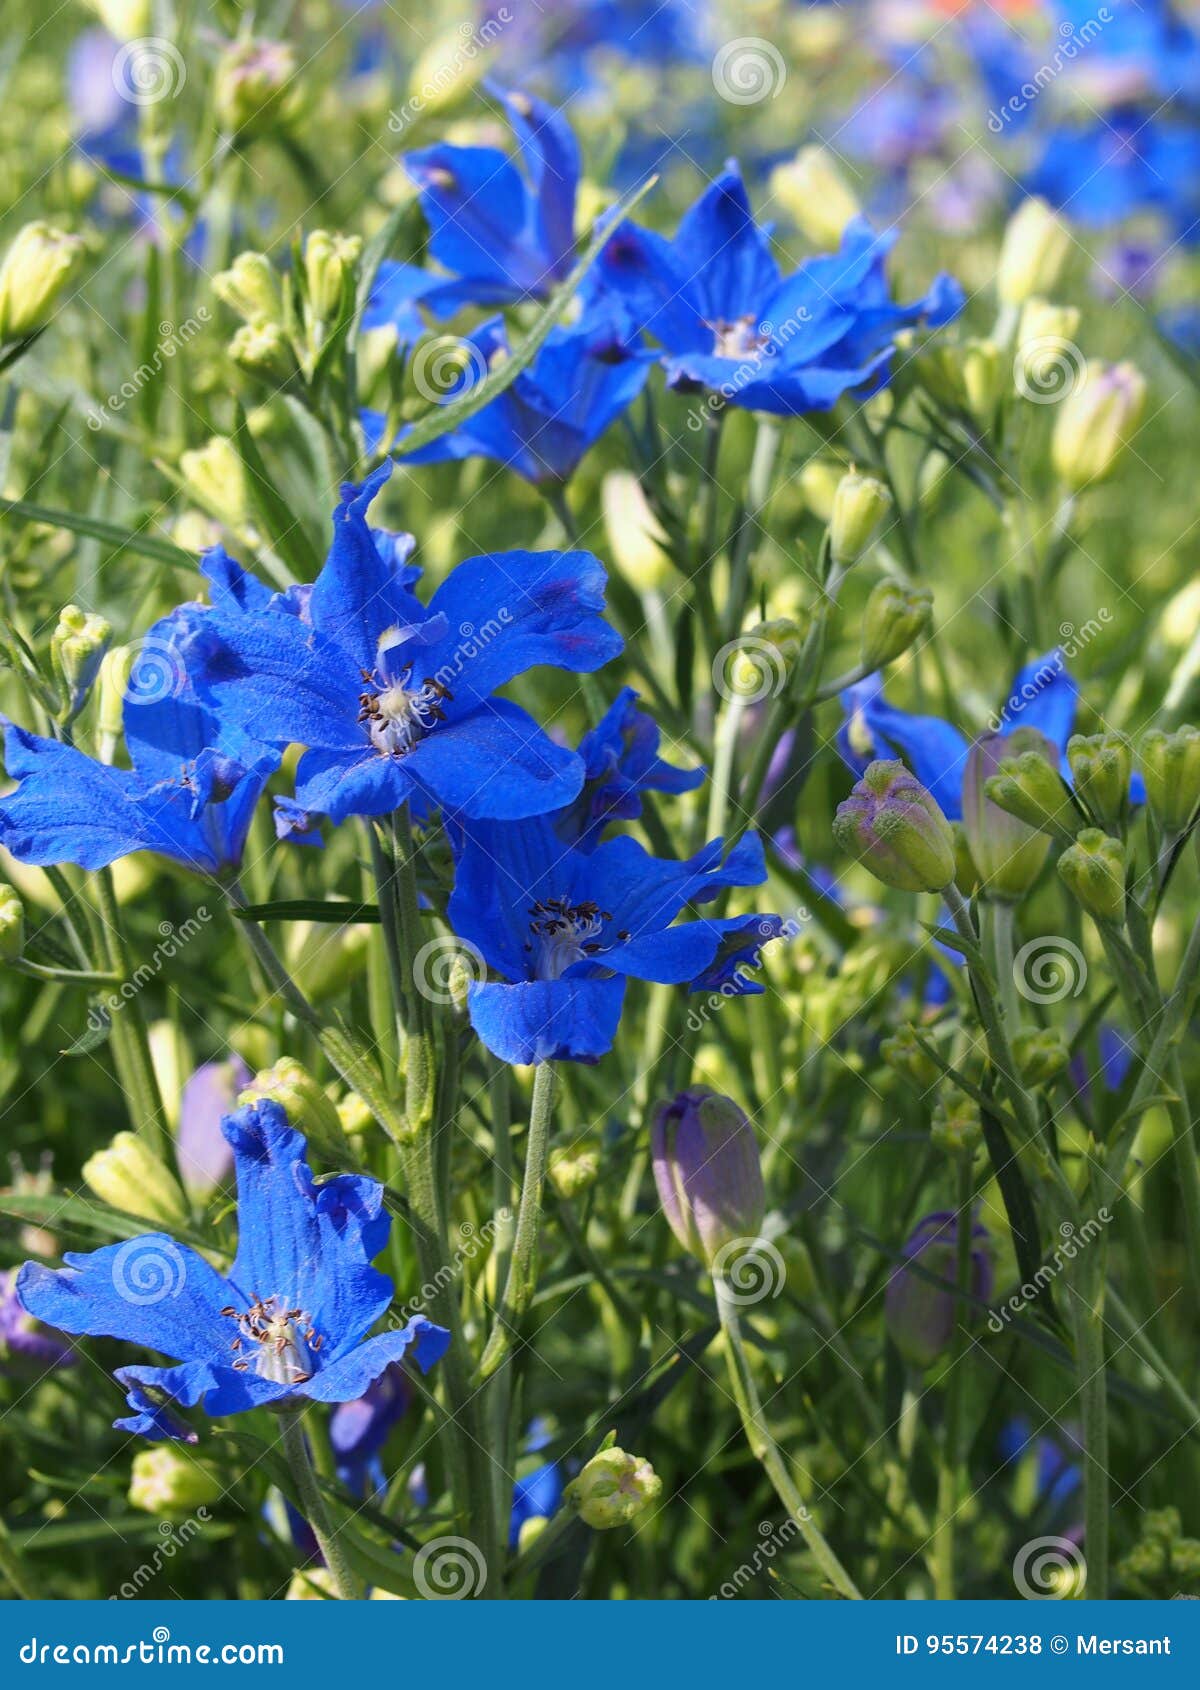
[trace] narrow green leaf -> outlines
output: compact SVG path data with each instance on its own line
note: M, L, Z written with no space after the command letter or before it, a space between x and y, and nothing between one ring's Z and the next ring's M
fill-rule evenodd
M61 528L111 545L114 550L126 550L175 567L195 571L196 561L192 555L169 541L156 538L139 530L128 530L117 524L89 515L49 508L23 499L0 499L0 515Z
M277 490L275 483L263 460L247 423L244 411L239 404L233 441L244 465L248 493L259 522L272 548L301 580L313 580L320 569L323 559L314 546L303 524Z
M379 906L357 903L350 901L295 899L252 904L231 909L234 918L242 921L289 920L339 924L378 924L380 920Z

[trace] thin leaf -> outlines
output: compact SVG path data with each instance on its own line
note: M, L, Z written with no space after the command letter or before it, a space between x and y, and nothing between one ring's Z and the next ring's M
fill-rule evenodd
M380 912L378 906L347 901L294 899L253 904L233 908L232 913L237 920L246 921L287 920L339 924L379 924Z
M0 515L61 528L108 544L115 550L126 550L178 568L194 571L197 562L191 554L167 540L157 539L139 530L129 530L117 524L89 515L50 508L22 499L0 499Z

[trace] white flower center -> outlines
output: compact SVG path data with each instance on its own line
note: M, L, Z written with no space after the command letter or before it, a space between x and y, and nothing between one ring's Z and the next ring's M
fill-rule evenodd
M315 1369L315 1357L323 1341L301 1308L284 1308L281 1300L274 1296L264 1299L256 1295L248 1310L242 1312L230 1305L221 1311L223 1315L234 1320L239 1331L229 1347L239 1355L232 1365L236 1370L244 1372L252 1368L260 1376L278 1383L295 1384L310 1378Z
M380 687L373 675L364 671L363 678L376 689L360 693L359 721L366 725L371 744L382 755L401 757L411 751L415 744L445 718L442 701L453 699L449 689L436 679L430 679L414 687L405 684L412 665L398 680Z
M767 338L758 331L753 316L747 315L730 322L720 319L708 325L713 333L713 355L722 358L759 360Z
M597 956L611 947L612 939L604 940L605 925L612 920L611 914L589 900L573 905L563 897L537 901L531 908L530 932L533 938L525 946L534 979L558 980L574 963ZM630 936L623 931L616 936L621 943Z

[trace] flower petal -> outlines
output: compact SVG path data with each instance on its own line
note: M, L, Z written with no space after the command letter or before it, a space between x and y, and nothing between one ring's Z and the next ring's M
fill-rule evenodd
M551 1060L596 1061L611 1049L618 1027L626 985L620 975L602 979L565 979L516 983L472 983L467 996L471 1024L490 1051L506 1063L527 1064Z

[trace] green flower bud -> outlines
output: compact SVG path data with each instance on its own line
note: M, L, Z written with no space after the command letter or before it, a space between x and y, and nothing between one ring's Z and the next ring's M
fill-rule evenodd
M1172 1547L1182 1536L1182 1520L1179 1510L1171 1505L1162 1509L1148 1511L1143 1517L1142 1526L1143 1537L1149 1541L1157 1541Z
M951 823L954 838L956 863L955 884L964 895L970 897L977 888L980 878L979 871L971 852L965 829L960 821Z
M223 1493L223 1484L216 1470L190 1454L183 1454L171 1443L160 1443L139 1451L133 1458L128 1498L133 1507L155 1515L174 1517L187 1514L218 1500Z
M1002 353L1000 348L993 340L976 338L966 341L961 350L963 384L968 406L975 417L985 425L991 421L1004 386Z
M213 290L221 300L251 324L278 322L282 319L284 310L282 294L278 277L269 259L257 251L246 251L236 257L229 268L216 274L212 281Z
M1012 1050L1018 1072L1027 1086L1046 1085L1065 1069L1069 1060L1069 1048L1062 1034L1054 1029L1026 1029L1016 1033L1012 1040Z
M237 330L229 344L228 351L231 359L250 374L278 383L286 382L296 371L297 365L294 350L288 337L277 322L253 324L247 323Z
M110 624L99 616L85 612L73 605L67 605L60 613L57 626L51 640L51 663L62 690L63 704L59 719L65 722L73 719L83 707L111 641L112 631Z
M1060 404L1051 444L1053 468L1069 488L1078 489L1101 480L1109 474L1135 434L1144 409L1147 389L1144 377L1130 362L1113 365L1089 364L1084 378Z
M916 1089L923 1093L933 1086L939 1078L940 1070L918 1041L916 1028L909 1024L902 1024L896 1028L895 1032L880 1043L880 1055L888 1066L908 1080Z
M339 1120L344 1133L348 1135L360 1135L368 1131L374 1123L374 1118L369 1107L363 1098L356 1092L350 1091L336 1105Z
M837 845L857 858L886 885L902 891L942 891L953 881L955 872L954 837L946 818L930 793L897 761L874 761L848 797L838 808L832 828Z
M863 614L860 660L863 668L870 671L884 667L904 654L929 628L932 618L933 597L930 588L910 586L889 577L877 582L868 597Z
M131 675L137 656L137 649L127 646L114 646L106 652L101 662L96 693L96 728L102 742L110 747L109 755L102 760L111 761L111 753L123 730L124 708Z
M1200 803L1200 730L1189 724L1169 733L1153 729L1143 737L1139 748L1138 763L1145 784L1147 800L1154 819L1164 835L1175 839L1187 829Z
M1063 397L1068 384L1078 379L1078 351L1074 344L1080 321L1080 311L1075 307L1055 304L1041 298L1031 298L1023 306L1019 323L1014 371L1018 391L1026 398L1041 400Z
M1002 759L995 774L984 780L984 791L987 799L1001 810L1035 828L1060 838L1072 839L1077 816L1069 794L1056 767L1049 764L1041 751L1027 751L1017 757Z
M296 51L289 43L247 38L229 45L219 58L214 79L214 101L216 114L224 131L247 138L279 123L289 112L297 67Z
M388 126L396 128L395 119L402 118L409 122L418 116L427 119L445 114L461 104L486 74L494 54L474 36L469 36L465 49L463 39L466 25L446 32L433 40L417 59L410 76L405 107L391 119Z
M982 1125L979 1107L974 1098L954 1087L946 1087L934 1107L931 1123L931 1142L934 1147L947 1153L954 1154L973 1151L982 1140Z
M353 278L362 248L361 238L316 230L309 234L305 242L304 259L308 306L312 319L319 322L335 321L339 316L345 283Z
M831 555L837 564L851 564L862 555L892 502L888 488L878 479L850 470L841 477L836 490L829 525Z
M912 360L912 367L921 386L940 408L963 411L968 404L960 346L941 340L932 340L921 347Z
M300 1062L286 1056L277 1060L272 1066L257 1073L249 1085L238 1094L237 1104L241 1107L264 1098L273 1100L283 1107L291 1124L308 1138L315 1148L332 1161L343 1161L349 1158L350 1151L336 1105Z
M551 1184L558 1195L568 1201L576 1199L594 1184L598 1176L600 1159L597 1151L593 1149L570 1150L561 1148L552 1151L548 1166L548 1176Z
M1133 764L1132 748L1127 740L1115 733L1105 733L1093 736L1073 735L1067 744L1067 755L1076 793L1103 830L1114 834L1121 832L1129 813L1129 795Z
M81 237L67 234L42 221L27 223L18 233L0 263L0 344L21 340L46 326L58 301L83 259L86 245Z
M1097 829L1085 829L1059 859L1058 867L1061 878L1083 906L1098 920L1120 921L1125 906L1125 853L1121 842Z
M836 251L846 226L861 210L858 199L832 154L818 144L800 148L794 159L775 168L770 177L771 194L785 209L801 232L821 251Z
M0 960L10 961L19 959L23 954L25 926L24 907L21 899L13 887L0 882Z
M117 1134L106 1148L96 1152L85 1162L81 1171L84 1182L104 1202L122 1211L170 1229L187 1223L188 1208L180 1185L167 1165L135 1133L124 1131Z
M808 460L799 474L799 482L801 493L808 508L816 518L827 525L832 517L837 490L846 472L842 465L833 460L814 457Z
M245 524L249 509L244 467L241 458L231 439L220 435L211 437L205 446L181 453L180 471L200 504L218 516L229 528L238 529Z
M600 1451L589 1460L575 1479L568 1484L564 1492L564 1502L588 1525L597 1530L608 1530L630 1523L646 1510L661 1494L662 1484L649 1462L613 1446Z
M85 0L87 4L96 15L105 30L118 41L127 42L149 36L152 32L153 16L153 0Z
M986 793L989 782L1009 756L1022 753L1042 757L1051 771L1057 767L1058 752L1051 742L1034 729L1021 728L1006 736L998 733L986 734L973 744L967 758L963 782L963 826L984 894L1005 901L1018 901L1029 891L1043 869L1051 839L1037 828L993 803Z
M1024 201L1010 219L1004 235L996 279L999 298L1005 305L1020 305L1030 298L1051 292L1057 283L1070 251L1071 237L1066 225L1044 200L1031 198Z
M672 577L673 569L667 545L667 537L649 505L638 477L629 471L618 470L607 473L602 484L601 499L610 555L622 574L638 593L650 592L663 588Z

